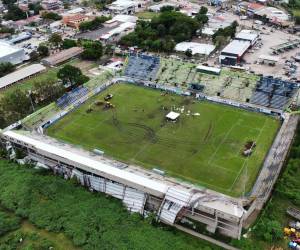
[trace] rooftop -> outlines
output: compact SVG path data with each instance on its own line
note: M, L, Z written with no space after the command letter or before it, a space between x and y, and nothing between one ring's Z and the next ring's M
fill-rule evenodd
M64 50L48 57L43 59L42 62L46 64L53 65L58 64L71 58L83 52L83 48L79 47L72 47L72 48Z
M242 30L234 37L238 39L244 40L255 41L253 40L257 39L258 35L255 31L251 30Z
M40 72L46 69L43 65L39 64L33 64L26 67L20 69L1 78L0 79L0 89L4 88L12 84L28 77L35 74Z
M179 113L171 111L172 112L169 112L166 116L166 118L171 120L175 120L181 115Z
M193 42L180 42L182 43L178 43L175 47L175 50L178 51L185 52L185 51L190 49L191 50L193 55L198 54L208 55L212 53L212 52L215 48L215 46L210 44L205 44Z
M21 48L19 48L9 44L9 43L4 42L0 41L0 57L4 57L11 54L16 52L19 51L24 50Z
M242 56L247 50L250 46L250 42L248 41L233 40L223 49L221 53L224 53L235 54L239 56Z

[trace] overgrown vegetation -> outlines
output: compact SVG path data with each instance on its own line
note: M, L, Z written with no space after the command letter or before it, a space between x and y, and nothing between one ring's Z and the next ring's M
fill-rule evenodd
M98 249L138 249L210 249L217 249L204 242L175 230L159 225L153 223L151 215L148 219L143 219L137 214L130 214L123 206L120 201L113 198L109 198L102 194L98 193L90 193L73 181L67 181L62 178L46 174L44 171L18 165L2 160L0 163L0 202L2 206L13 212L18 216L29 219L30 222L40 228L44 228L50 231L57 232L62 232L72 239L75 245L87 250Z
M231 25L225 28L220 28L214 33L212 37L214 44L218 47L219 47L226 44L229 40L235 36L236 30L236 29L238 25L237 21L233 21Z
M103 49L101 42L97 41L83 40L85 41L81 41L81 44L84 49L83 53L81 55L82 58L86 60L97 60L101 58L102 57Z
M89 80L89 77L86 76L82 74L82 71L78 68L74 66L70 65L66 65L60 69L57 74L57 78L62 80L63 84L68 87L75 87L79 85L81 85Z
M0 237L11 231L15 230L20 227L20 218L16 217L17 216L11 216L7 213L4 213L6 212L0 210Z
M0 77L2 77L9 73L13 72L15 69L15 65L11 64L13 63L7 62L3 62L1 63L0 64Z
M41 16L43 19L52 20L56 21L57 20L61 20L62 18L62 16L54 12L43 12Z
M200 23L195 19L187 16L179 12L173 11L164 11L158 16L153 18L151 22L141 21L138 22L134 32L128 34L121 39L120 44L127 46L137 46L140 48L149 50L154 51L160 51L171 52L174 48L176 43L191 39L196 33L196 32L200 27Z
M24 19L27 17L26 13L21 10L16 4L8 4L7 7L7 13L2 17L6 20L11 20L15 21L19 20Z
M101 17L96 17L96 18L90 21L85 21L81 23L80 23L79 27L80 31L94 30L103 26L101 25L106 21L112 18L104 16L99 16Z

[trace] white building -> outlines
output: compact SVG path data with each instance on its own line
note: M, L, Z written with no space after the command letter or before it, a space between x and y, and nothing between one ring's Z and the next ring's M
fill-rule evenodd
M179 4L177 3L167 2L163 2L158 4L153 5L148 8L149 10L157 13L160 12L161 8L169 6L175 8L179 7Z
M0 62L9 62L13 64L18 64L23 62L26 58L25 52L23 48L20 48L16 47L4 42L0 42Z
M245 41L249 41L252 47L257 41L259 36L258 33L253 30L242 30L235 36L235 40Z
M62 2L58 0L43 0L41 3L41 7L42 5L43 9L48 10L54 10L58 9L62 7Z
M108 10L113 14L125 14L127 15L134 14L136 10L136 8L140 8L141 6L141 4L136 3L138 2L127 0L118 0L111 3L111 4L107 6Z
M124 36L134 31L136 24L137 23L126 22L125 23L121 23L116 27L101 35L100 40L105 43L111 43L116 42L120 40L122 36Z
M215 46L210 44L205 44L193 42L180 42L182 43L178 43L175 47L175 51L180 52L186 52L187 50L191 50L193 56L194 55L209 55L215 50Z

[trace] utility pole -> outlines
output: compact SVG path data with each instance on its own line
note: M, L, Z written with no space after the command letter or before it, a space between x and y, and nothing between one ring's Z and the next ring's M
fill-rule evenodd
M32 91L30 90L28 91L29 97L33 111L35 112L35 108L32 100L32 95L31 97Z

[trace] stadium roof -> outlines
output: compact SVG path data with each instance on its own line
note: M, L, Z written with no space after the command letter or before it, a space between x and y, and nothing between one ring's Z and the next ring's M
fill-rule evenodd
M176 44L175 49L177 51L184 52L189 49L191 50L193 55L197 54L201 54L208 55L212 53L212 52L215 48L215 46L210 44L205 44L193 42L183 42Z
M232 54L239 56L242 56L247 50L250 46L250 42L248 41L233 40L222 50L221 54L225 53Z
M83 52L83 48L79 47L73 47L68 49L67 49L55 54L41 60L42 63L50 66L58 64L67 60L73 57L78 55Z
M10 85L26 78L30 76L40 72L46 69L43 65L39 64L33 64L26 67L20 69L1 78L0 79L0 89L4 88Z
M161 182L157 181L126 171L117 168L108 164L103 161L97 161L88 157L66 150L57 146L52 145L32 138L13 131L7 131L2 134L12 137L27 144L32 145L37 149L43 151L52 156L57 156L64 159L89 172L96 173L101 173L101 176L105 177L111 180L116 181L125 185L129 183L134 187L139 187L139 189L145 188L153 191L157 195L161 196L168 190L168 185L166 185Z
M69 147L66 148L62 143L52 144L45 142L41 136L33 138L30 133L22 134L18 131L9 130L2 133L3 135L11 138L15 141L26 143L31 147L48 156L54 159L62 159L72 165L74 165L80 169L99 175L110 180L118 182L122 184L127 185L142 191L143 190L152 194L163 197L172 186L178 192L190 192L189 188L184 187L171 182L169 182L141 175L139 172L128 171L125 169L120 169L110 164L106 161L102 161L90 158L92 156L86 156L81 154L76 151L71 151ZM214 192L210 194L206 191L201 191L195 193L195 198L202 197L201 201L197 202L196 206L209 207L233 216L241 218L244 212L244 209L232 199L224 195L220 195ZM193 193L196 190L192 190Z

